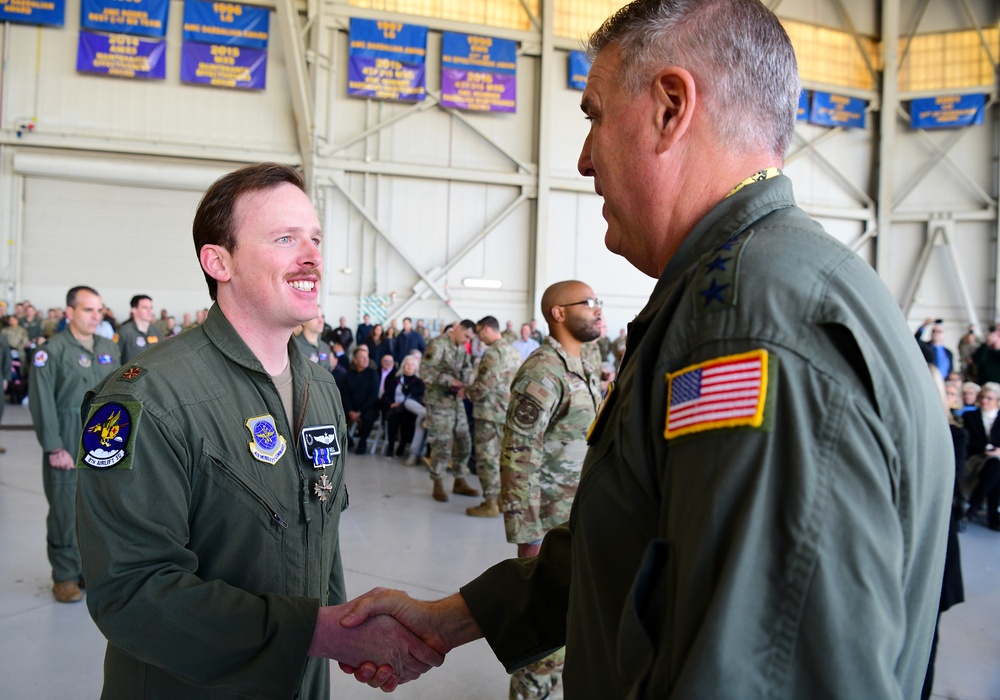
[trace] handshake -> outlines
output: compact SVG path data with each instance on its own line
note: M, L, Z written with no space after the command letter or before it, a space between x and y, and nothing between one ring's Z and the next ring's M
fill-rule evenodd
M443 600L431 602L414 600L401 591L381 588L375 589L343 605L321 607L308 656L336 659L343 671L353 674L357 680L390 693L400 683L410 681L443 662L445 654L454 648L484 636L461 595L457 593Z

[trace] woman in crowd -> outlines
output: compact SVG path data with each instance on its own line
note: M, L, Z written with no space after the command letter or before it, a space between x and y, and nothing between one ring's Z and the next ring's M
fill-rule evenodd
M418 416L411 408L414 403L422 408L425 389L424 383L416 374L419 362L412 354L402 359L401 370L387 379L381 401L387 424L387 441L386 456L402 457L413 440ZM415 449L419 450L420 446L415 444Z

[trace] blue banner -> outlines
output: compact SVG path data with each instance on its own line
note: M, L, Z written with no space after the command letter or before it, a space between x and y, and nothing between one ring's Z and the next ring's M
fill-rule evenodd
M267 49L269 26L269 11L265 8L232 3L212 2L201 0L185 0L184 7L183 37L184 41L247 47L254 49Z
M103 32L133 34L160 38L165 37L169 10L169 0L81 0L81 27Z
M267 51L237 46L214 44L206 44L184 41L182 45L181 70L181 81L185 83L209 85L219 87L246 89L265 89L266 85Z
M974 125L981 125L984 119L985 95L946 96L914 99L910 105L911 127L916 128L926 129L941 128L956 128Z
M372 20L352 18L350 22L350 37L348 75L348 95L353 96L396 101L422 101L426 94L425 60L426 56L427 27L384 20Z
M80 30L76 67L77 71L127 78L162 79L166 78L165 63L166 42L145 39L125 34L98 34Z
M443 32L442 43L441 106L467 110L495 112L516 112L516 60L517 42L480 35Z
M576 51L570 51L568 63L568 87L582 91L585 89L587 77L590 69L591 63L587 56L584 52Z
M39 25L54 26L63 26L65 14L65 0L0 0L0 21L7 21Z
M823 126L853 128L865 128L866 120L866 103L863 99L831 94L817 91L813 93L812 107L809 120L813 124Z
M800 91L796 119L798 121L807 121L809 118L809 99L808 92L804 89Z

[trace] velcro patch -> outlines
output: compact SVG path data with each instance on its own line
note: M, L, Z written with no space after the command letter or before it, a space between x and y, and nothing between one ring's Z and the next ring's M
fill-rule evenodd
M514 425L519 428L525 430L533 428L540 416L541 410L539 406L531 399L523 396L515 407L512 416Z
M766 401L768 390L768 352L762 349L745 353L725 356L690 366L665 376L668 384L666 422L664 437L668 439L708 430L741 426L759 428L764 424Z
M80 450L77 459L77 467L81 469L89 468L97 470L117 469L122 470L132 470L134 444L141 412L141 404L137 402L112 402L92 408L82 434Z

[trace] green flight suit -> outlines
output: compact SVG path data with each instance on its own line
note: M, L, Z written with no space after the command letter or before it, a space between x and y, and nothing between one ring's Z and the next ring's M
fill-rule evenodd
M109 641L105 661L104 699L300 698L314 700L329 698L329 660L306 657L320 606L346 600L337 534L341 512L348 502L344 482L345 418L332 374L308 361L291 339L288 346L293 381L294 425L290 425L274 382L216 305L204 324L142 354L130 367L113 375L86 398L87 432L79 454L79 531L88 585L87 602L96 624ZM330 437L335 434L341 449L322 470L305 456L302 435L306 430L333 451ZM117 444L108 431L108 452L87 444L91 429L127 421L129 433ZM318 497L320 484L331 483L325 502Z
M316 344L311 344L304 334L294 336L299 345L299 348L309 361L317 364L328 371L331 371L331 362L330 360L332 353L330 346L319 338Z
M145 333L140 331L132 319L120 324L115 337L121 354L122 366L127 365L139 354L163 340L163 336L160 330L155 324L151 323Z
M80 441L82 427L80 406L86 392L112 371L120 366L118 348L108 339L94 335L94 351L87 350L67 329L55 335L32 354L29 390L29 406L35 432L43 453L43 486L49 506L47 518L47 550L54 582L77 581L83 573L75 526L76 516L75 504L77 485L76 470L55 469L49 462L49 453L62 448L71 455L75 454Z
M536 560L502 562L461 590L493 649L510 670L566 642L567 652L564 680L567 698L914 698L920 695L938 608L952 487L952 448L940 401L900 309L866 261L827 235L794 204L790 180L782 176L746 186L713 208L685 239L664 270L647 306L631 323L620 379L597 418L570 521L549 533ZM718 370L719 360L746 353L758 364L750 389L722 386L724 410L739 407L743 390L762 411L755 418L739 417L731 428L713 425L718 413L696 414L684 428L673 400L698 385L698 370Z

